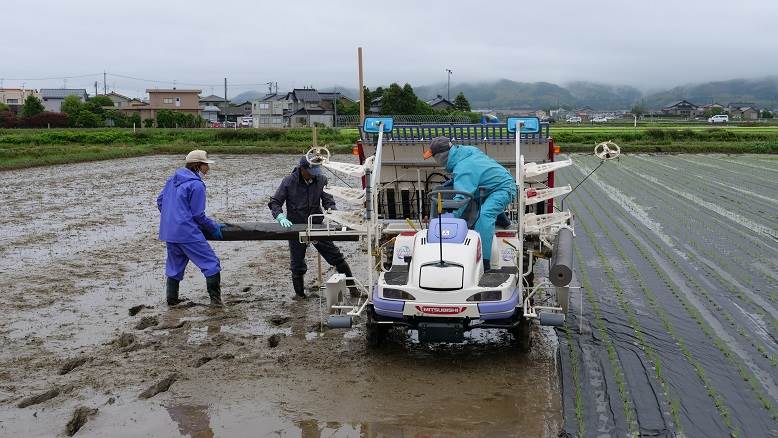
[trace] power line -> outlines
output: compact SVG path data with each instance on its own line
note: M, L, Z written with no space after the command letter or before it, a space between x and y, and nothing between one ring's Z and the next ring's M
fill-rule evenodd
M57 80L72 79L89 77L102 75L102 73L94 73L90 74L79 75L67 76L61 76L41 78L9 78L3 77L3 80L16 81L36 81L53 80Z

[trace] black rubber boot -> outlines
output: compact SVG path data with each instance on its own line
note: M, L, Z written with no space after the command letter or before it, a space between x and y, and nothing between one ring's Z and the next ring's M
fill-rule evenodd
M179 280L169 277L167 277L166 286L166 298L168 306L173 306L179 304L183 301L179 299Z
M352 273L348 264L344 260L335 267L337 272L345 275L348 277L353 277ZM346 281L346 285L349 289L350 295L355 298L359 296L359 291L356 286L353 280L349 279Z
M490 261L491 260L484 259L483 262L484 266L484 270L485 272L491 270Z
M223 304L221 299L220 276L220 272L206 278L207 291L211 301L211 305L217 307L221 307Z
M304 281L304 276L300 275L296 275L292 274L292 281L295 294L295 298L303 299L306 298L305 292Z

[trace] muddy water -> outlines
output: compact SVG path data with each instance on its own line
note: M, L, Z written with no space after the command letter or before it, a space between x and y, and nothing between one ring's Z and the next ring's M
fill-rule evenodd
M398 333L382 351L367 350L361 325L347 331L320 330L320 301L292 302L286 242L220 242L213 244L223 263L223 291L227 306L222 312L201 305L169 310L163 303L164 245L156 240L158 217L154 200L165 179L177 167L175 157L143 158L51 167L0 173L0 197L5 208L0 211L0 344L0 436L49 436L61 434L77 405L98 409L76 436L366 436L556 436L562 425L555 337L551 331L533 332L535 349L528 355L518 353L508 338L489 332L474 332L464 345L424 347ZM266 205L278 181L291 170L294 158L286 156L221 156L208 177L208 213L223 222L271 221ZM190 265L180 293L197 304L207 302L202 275ZM178 377L168 391L142 401L137 395L172 372ZM63 388L55 398L26 408L15 407L22 398L54 388ZM366 272L355 242L340 244L355 272ZM70 358L88 358L86 363L61 376L59 369ZM142 330L133 328L143 317L155 317L158 325ZM314 282L316 259L314 250L308 251L309 282ZM136 316L128 315L129 307L147 305ZM275 349L267 344L271 334L281 338Z

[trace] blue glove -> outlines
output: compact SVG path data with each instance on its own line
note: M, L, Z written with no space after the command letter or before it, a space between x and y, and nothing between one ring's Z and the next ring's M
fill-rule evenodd
M446 188L453 187L454 183L454 179L452 178L450 178L438 186L441 188Z
M285 215L282 213L278 215L277 214L276 220L282 227L287 228L291 228L292 226L292 222L287 219Z
M219 240L223 240L223 237L221 229L227 226L226 225L226 224L221 223L217 223L214 231L213 234L214 237Z

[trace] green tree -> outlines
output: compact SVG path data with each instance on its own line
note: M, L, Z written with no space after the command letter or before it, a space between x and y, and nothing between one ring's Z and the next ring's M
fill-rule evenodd
M146 128L152 128L154 124L154 119L152 118L147 118L143 120L143 126Z
M468 100L461 91L456 97L453 103L455 109L459 111L466 112L471 112L471 107Z
M174 127L175 123L174 115L171 110L164 109L157 112L156 123L158 128L170 128Z
M78 96L74 95L67 95L63 100L60 107L60 112L67 114L71 121L74 122L79 112L84 109L81 100Z
M767 119L771 119L774 117L773 113L766 109L763 109L760 114L760 118Z
M33 95L29 95L25 100L21 110L21 118L28 118L41 113L44 112L45 108L42 103L40 99Z
M383 98L381 104L381 113L388 115L417 114L419 110L423 108L419 103L420 102L413 90L410 84L405 84L402 88L396 83L392 83L389 87L383 94Z
M135 111L132 115L127 118L127 123L128 127L133 127L133 126L137 127L141 127L141 120L140 115L136 112Z
M104 126L104 122L102 118L98 115L86 109L81 109L75 117L74 124L76 127L91 128L102 126Z
M9 111L10 111L10 107L9 106L2 102L0 102L0 112Z
M359 115L359 104L355 102L354 103L344 100L340 101L340 99L337 103L337 115Z

